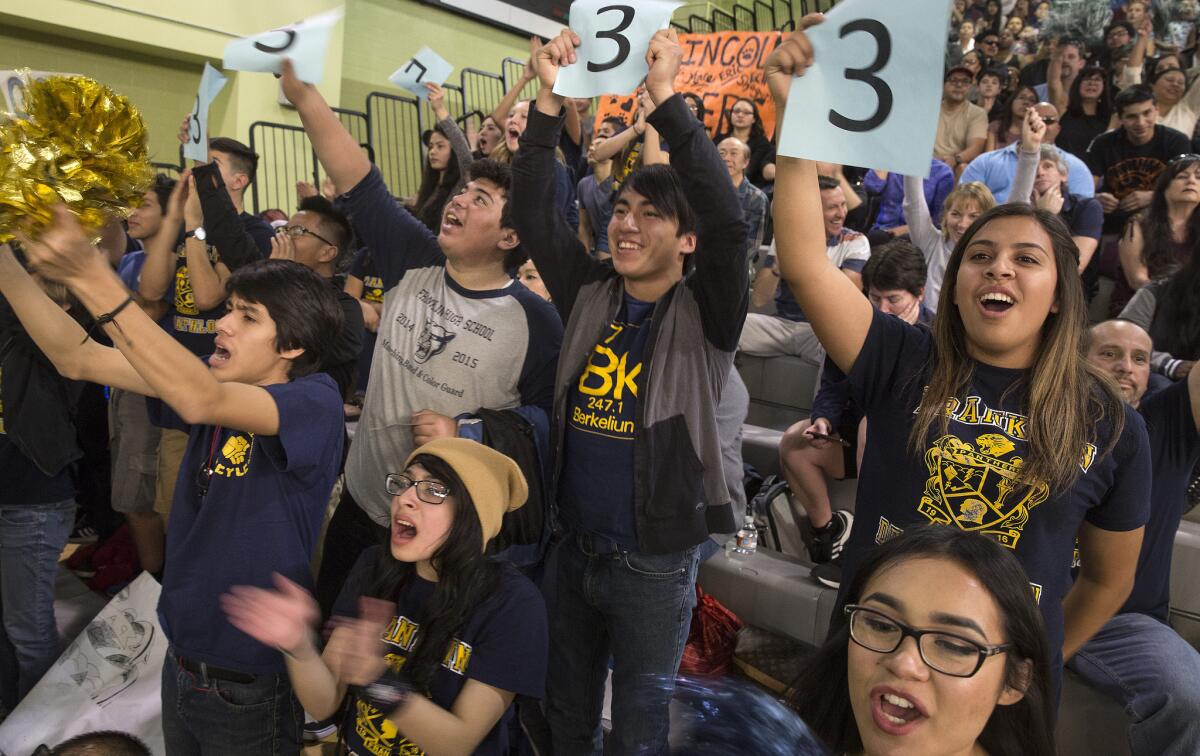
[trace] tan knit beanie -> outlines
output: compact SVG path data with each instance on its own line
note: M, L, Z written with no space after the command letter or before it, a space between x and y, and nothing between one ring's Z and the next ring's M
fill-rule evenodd
M453 437L436 439L414 450L405 462L406 468L417 455L429 455L442 460L453 469L465 486L473 502L482 527L483 547L500 532L504 513L521 508L527 502L528 488L524 475L515 461L494 449L469 439Z

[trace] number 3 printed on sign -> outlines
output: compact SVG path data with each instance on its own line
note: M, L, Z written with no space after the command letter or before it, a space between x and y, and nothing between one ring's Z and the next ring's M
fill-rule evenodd
M614 5L601 8L597 15L612 11L617 11L623 14L621 22L613 29L606 31L597 31L595 35L598 39L610 39L618 45L618 51L616 56L606 63L597 63L590 61L586 64L589 72L596 73L606 71L618 67L628 58L631 50L629 40L621 34L632 24L635 16L634 8L622 5Z
M891 88L882 80L876 74L885 68L890 60L892 51L891 36L886 26L877 20L861 18L847 23L839 29L839 37L843 38L856 32L864 32L873 36L876 44L876 58L867 68L845 68L844 73L845 78L852 81L860 81L870 86L876 94L877 106L873 115L866 119L851 119L833 109L829 110L829 121L838 128L857 133L871 131L883 124L892 112L894 99Z
M635 90L647 73L648 67L645 61L645 50L656 31L668 27L673 10L682 4L676 0L640 0L636 3L610 0L575 0L570 7L570 27L581 39L576 63L562 68L554 87L554 93L567 97L587 98L605 94L627 94Z

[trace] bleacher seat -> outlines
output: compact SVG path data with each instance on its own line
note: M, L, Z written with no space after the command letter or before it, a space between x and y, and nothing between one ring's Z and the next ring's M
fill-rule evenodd
M797 357L783 356L765 358L746 355L739 353L735 362L750 395L750 408L746 422L763 427L785 430L792 424L808 418L818 381L819 368Z

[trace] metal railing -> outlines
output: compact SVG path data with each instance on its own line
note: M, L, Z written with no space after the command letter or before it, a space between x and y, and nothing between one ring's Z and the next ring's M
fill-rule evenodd
M155 170L155 172L164 174L173 179L178 179L182 170L181 166L177 164L158 162L152 162L151 165Z
M316 156L303 127L291 125L259 121L250 126L250 148L259 155L259 169L252 186L252 209L255 214L268 209L280 209L287 213L298 204L296 184L299 180L319 185Z
M464 68L460 73L460 82L465 108L464 117L476 111L484 115L490 114L497 106L507 90L503 76L473 68Z
M737 21L733 15L719 8L714 8L711 13L710 20L713 30L719 32L736 30L737 26Z
M371 137L370 142L374 150L375 162L382 174L385 183L394 196L403 197L415 195L419 186L422 166L421 134L423 130L421 108L417 100L410 97L403 97L381 92L371 92L367 98L367 111Z
M753 31L758 30L758 23L754 9L740 4L735 4L733 8L734 28L739 31Z
M514 58L508 57L502 60L502 70L505 92L512 88L522 77L526 61ZM531 81L523 88L520 99L532 99L536 97L538 85L536 81Z

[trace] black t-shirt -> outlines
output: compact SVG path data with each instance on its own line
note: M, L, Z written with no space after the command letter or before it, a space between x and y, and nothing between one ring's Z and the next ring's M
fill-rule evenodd
M1144 613L1166 623L1168 619L1171 562L1175 535L1183 514L1190 475L1200 457L1200 437L1192 414L1190 394L1187 381L1180 381L1146 399L1141 404L1140 411L1146 422L1150 444L1153 475L1150 517L1147 523L1139 558L1136 579L1131 594L1121 611L1127 613Z
M1087 151L1086 161L1093 175L1102 177L1100 191L1110 193L1120 200L1132 192L1153 189L1156 179L1171 159L1191 152L1191 141L1183 133L1160 124L1155 126L1154 136L1144 145L1135 145L1129 141L1123 128L1114 129L1096 137ZM1129 214L1118 210L1106 216L1105 233L1120 233Z
M1088 147L1096 137L1105 132L1108 127L1108 119L1098 115L1088 115L1074 116L1067 112L1060 121L1061 127L1060 132L1055 141L1056 146L1075 155L1081 159L1086 159Z
M1106 423L1099 424L1094 441L1080 451L1080 475L1068 491L1052 492L1044 485L1026 487L1012 482L1027 452L1023 390L1008 391L1027 372L978 364L971 385L948 409L951 419L945 436L933 425L923 454L915 455L908 450L908 437L925 384L926 371L934 356L931 332L876 312L866 341L849 375L854 398L866 410L869 432L859 480L855 525L844 554L843 589L847 588L864 553L912 525L933 522L981 533L1012 549L1025 570L1046 622L1049 648L1057 658L1065 635L1061 602L1070 587L1075 535L1084 521L1104 530L1127 531L1144 526L1149 514L1150 456L1144 423L1137 413L1126 406L1125 428L1111 453L1101 455L1108 442Z
M571 529L603 536L627 548L636 550L638 546L633 488L634 474L634 438L636 429L639 384L644 384L643 356L656 303L637 300L626 294L622 305L606 332L594 348L584 369L568 398L568 416L564 438L564 459L560 490L561 513L564 521Z
M9 507L54 503L73 498L76 492L70 473L70 465L52 476L47 476L26 456L10 438L5 429L3 404L0 402L0 506ZM0 343L0 352L4 345Z
M540 699L543 695L548 653L548 624L545 603L538 589L512 566L503 564L499 588L470 614L465 626L448 648L444 661L433 676L430 693L432 702L449 711L469 678L508 692ZM352 756L422 756L424 750L404 737L380 711L355 696L343 724L342 737ZM386 660L399 670L416 644L425 606L437 585L413 575L397 597L378 597L396 601L397 610L383 638L388 645ZM340 616L358 616L358 598L369 594L370 573L377 560L388 558L378 545L363 551L338 597L333 613ZM506 754L514 710L510 708L474 751L476 755Z

